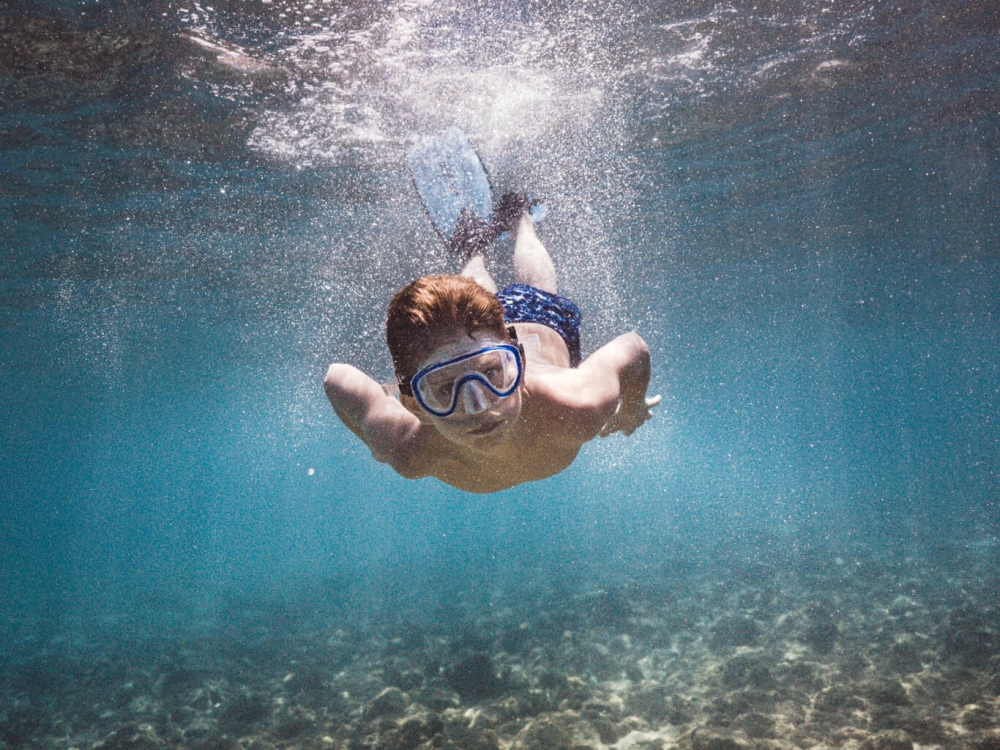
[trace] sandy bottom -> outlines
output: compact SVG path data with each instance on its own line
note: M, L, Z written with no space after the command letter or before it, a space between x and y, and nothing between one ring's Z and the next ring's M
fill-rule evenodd
M747 555L723 550L667 556L641 576L611 581L575 580L563 573L485 596L474 591L403 604L346 607L315 593L281 601L230 597L218 603L212 616L171 630L153 624L129 631L72 627L70 620L48 629L7 617L0 698L0 748L60 748L234 750L238 748L305 748L327 750L664 749L714 750L812 748L1000 750L1000 548L989 535L978 541L937 544L879 554L827 542L789 545L780 553L764 542Z

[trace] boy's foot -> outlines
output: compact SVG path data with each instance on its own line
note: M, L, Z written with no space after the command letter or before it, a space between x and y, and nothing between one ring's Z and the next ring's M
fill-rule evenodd
M491 222L485 222L469 208L463 208L459 216L448 244L450 250L457 255L463 264L476 255L485 255L487 248L505 232L514 234L522 216L530 212L537 203L522 193L510 192L503 195L495 205Z
M499 233L493 231L492 224L484 221L469 208L463 208L460 214L448 243L449 250L456 254L462 263L466 263L474 256L484 254L489 245L496 239Z
M531 210L532 203L526 195L522 193L510 192L503 195L494 208L493 217L490 225L497 237L503 232L513 232L517 227L522 216Z

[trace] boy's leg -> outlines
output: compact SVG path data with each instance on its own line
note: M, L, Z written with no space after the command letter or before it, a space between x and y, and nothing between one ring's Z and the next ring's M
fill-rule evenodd
M468 221L468 217L461 217L455 235L450 243L453 251L470 258L463 267L460 275L471 278L493 294L497 293L497 286L487 270L483 253L485 249L502 230L510 230L515 238L513 269L516 282L526 284L553 294L557 293L557 280L555 268L550 256L537 236L530 212L530 205L524 195L509 193L502 197L496 209L497 219L488 229L476 223Z
M486 269L484 254L495 238L491 233L490 227L469 209L465 207L460 213L454 230L448 244L450 250L464 263L460 275L474 280L489 292L496 294L497 286Z
M534 224L529 211L525 210L512 230L515 237L515 247L513 259L513 268L515 280L553 294L557 293L557 280L555 268L550 256L536 234Z
M472 257L465 265L462 270L460 275L474 280L492 294L496 294L498 290L497 286L485 267L485 261L483 255L477 254Z

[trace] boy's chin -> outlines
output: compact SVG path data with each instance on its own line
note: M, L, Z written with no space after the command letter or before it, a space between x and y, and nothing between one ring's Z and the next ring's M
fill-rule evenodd
M488 427L470 430L446 436L451 441L467 449L481 453L489 453L503 445L511 432L511 426L508 422L504 421L491 428Z

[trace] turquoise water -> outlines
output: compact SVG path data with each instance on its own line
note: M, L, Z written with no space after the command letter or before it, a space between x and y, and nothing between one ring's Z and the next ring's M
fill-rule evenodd
M236 608L301 607L367 634L401 617L445 621L464 606L479 613L526 606L523 592L544 590L539 607L566 607L608 587L659 586L678 561L729 555L780 571L809 555L881 566L922 555L953 565L996 644L995 556L979 567L940 548L992 550L998 534L1000 366L1000 16L990 3L765 2L755 5L525 2L511 3L148 2L8 2L0 11L0 272L0 472L4 661L15 672L85 633L192 638ZM411 185L404 154L412 142L454 124L464 129L483 157L497 191L526 188L550 204L540 232L583 315L584 355L624 330L639 330L653 351L652 392L665 395L656 417L633 437L596 441L560 476L487 497L472 497L430 480L407 482L376 462L331 413L320 383L329 362L350 361L379 379L391 374L381 326L389 295L416 275L453 269ZM754 590L754 576L692 564L697 585L729 580ZM511 276L503 245L493 268L502 283Z

